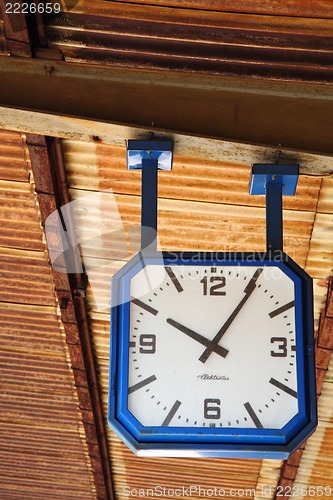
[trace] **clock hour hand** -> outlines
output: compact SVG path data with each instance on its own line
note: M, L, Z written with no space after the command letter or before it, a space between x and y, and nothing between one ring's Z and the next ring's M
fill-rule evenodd
M205 337L198 333L188 328L174 320L170 318L166 320L168 324L169 324L198 342L207 347L211 345L211 341ZM224 357L228 354L228 350L217 344L213 346L212 350L221 356Z
M202 363L205 363L211 354L215 349L221 339L236 317L245 304L248 299L256 287L256 282L263 270L262 268L258 268L255 272L251 279L248 283L244 290L245 295L235 309L231 314L218 332L215 336L209 343L205 350L199 358Z

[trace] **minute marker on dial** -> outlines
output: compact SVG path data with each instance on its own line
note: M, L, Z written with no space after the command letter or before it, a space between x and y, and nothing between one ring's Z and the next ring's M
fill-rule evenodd
M165 271L166 271L168 275L176 289L179 293L183 291L183 288L177 277L175 275L171 267L165 267Z
M144 387L158 379L153 375L139 382L128 388L128 394L130 394Z
M156 316L158 313L158 311L149 305L136 298L132 298L131 301L134 304L140 307L150 313Z
M176 400L174 404L170 410L166 417L161 425L162 426L168 426L178 410L182 403L180 401Z
M284 384L273 378L272 377L269 381L271 384L280 389L286 393L296 398L297 398L297 392L292 389Z
M295 305L294 301L292 301L274 310L269 313L270 318L273 318L278 315L290 309Z
M244 406L247 411L253 422L257 428L263 428L263 426L260 421L254 410L249 402L245 402L247 403L244 403Z

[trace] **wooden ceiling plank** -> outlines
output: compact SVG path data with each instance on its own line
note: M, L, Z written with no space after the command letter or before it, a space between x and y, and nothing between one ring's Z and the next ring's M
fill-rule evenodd
M4 106L46 113L49 119L42 122L46 129L51 116L70 116L102 123L99 127L92 123L91 132L87 137L90 141L99 142L105 140L102 133L104 122L121 124L128 127L140 127L144 129L184 134L286 149L291 149L332 155L331 132L333 124L333 87L327 85L281 82L259 79L243 79L239 77L223 77L152 71L106 68L102 66L90 66L52 60L50 72L46 61L33 59L1 58L0 63L0 103ZM19 125L17 112L10 117L5 109L1 109L0 127L12 129ZM33 115L27 113L26 128L33 133L29 121ZM72 138L78 138L80 134L72 127Z
M32 134L47 134L51 136L81 142L89 143L93 152L97 145L110 145L124 148L128 139L146 140L153 130L158 137L172 139L174 143L174 154L180 157L197 158L197 160L224 161L230 165L236 164L249 166L253 163L275 163L277 152L281 150L280 161L300 164L300 173L307 175L328 176L333 175L333 152L325 154L316 154L307 152L303 149L289 149L281 145L275 147L271 145L267 146L207 138L206 133L202 136L186 135L171 131L167 132L155 127L138 127L65 116L61 115L16 109L0 106L0 127ZM84 162L89 163L89 158Z

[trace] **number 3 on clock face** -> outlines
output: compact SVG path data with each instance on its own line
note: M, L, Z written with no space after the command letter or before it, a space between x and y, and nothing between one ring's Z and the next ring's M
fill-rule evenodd
M286 457L315 427L315 405L311 300L311 282L307 275L288 257L274 261L265 256L246 255L241 259L229 254L159 254L142 260L140 256L129 262L115 277L113 284L113 298L111 334L109 423L135 453L171 456L257 456Z

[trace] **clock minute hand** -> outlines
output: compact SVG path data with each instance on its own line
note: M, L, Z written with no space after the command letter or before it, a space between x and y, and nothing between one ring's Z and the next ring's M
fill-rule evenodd
M167 323L179 330L198 342L207 347L211 345L211 341L205 337L198 333L188 328L174 320L170 318L167 318ZM218 345L215 345L212 350L221 356L224 357L228 354L228 350Z
M199 358L202 363L206 362L208 358L215 349L221 339L236 317L245 304L248 299L256 287L256 282L263 270L264 269L260 268L255 271L253 276L247 285L244 290L245 295L235 309L231 314L218 332L208 345L205 350Z

